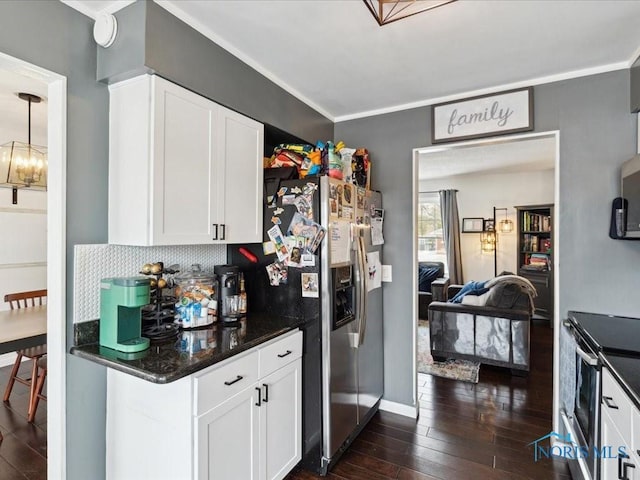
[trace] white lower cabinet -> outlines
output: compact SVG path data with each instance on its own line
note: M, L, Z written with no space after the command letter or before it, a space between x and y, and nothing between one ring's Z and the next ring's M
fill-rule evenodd
M265 393L262 402L262 407L260 421L260 437L261 441L260 456L260 464L265 474L260 477L269 480L281 479L300 461L302 444L301 433L301 402L292 400L301 398L301 360L280 369L262 380L262 388Z
M280 480L301 460L302 384L302 331L293 331L195 374L167 384L157 384L108 368L106 476L108 480L206 480Z
M627 445L617 428L614 422L606 411L603 411L601 421L601 446L606 447L611 447L611 456L616 458L601 458L600 480L619 480L622 478L629 480L633 480L638 478L635 473L637 462L629 454L628 447L622 452L618 451L619 447Z
M301 460L301 360L298 359L255 383L240 393L197 418L197 476L198 480L227 479L268 480L281 479Z
M618 383L608 369L602 368L601 420L600 425L601 432L600 443L601 449L610 449L612 458L600 458L600 480L640 480L640 462L636 451L633 447L636 427L634 420L640 414L631 400Z
M197 447L197 479L237 479L259 480L259 462L255 460L259 457L259 411L256 406L256 401L259 393L249 388L197 418Z

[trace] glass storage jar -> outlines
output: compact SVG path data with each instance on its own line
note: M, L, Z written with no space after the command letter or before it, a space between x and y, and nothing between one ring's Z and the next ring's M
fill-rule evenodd
M176 309L176 320L184 328L194 328L209 325L217 320L216 280L213 274L203 270L199 264L193 264L191 269L180 273L175 278L176 287L175 292L177 298Z

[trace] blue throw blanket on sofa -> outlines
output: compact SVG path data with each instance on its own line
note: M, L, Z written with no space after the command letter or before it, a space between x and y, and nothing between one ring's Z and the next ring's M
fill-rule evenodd
M478 296L486 293L489 289L484 286L487 281L471 281L466 283L458 293L449 301L452 303L461 303L464 296L467 295L474 295Z

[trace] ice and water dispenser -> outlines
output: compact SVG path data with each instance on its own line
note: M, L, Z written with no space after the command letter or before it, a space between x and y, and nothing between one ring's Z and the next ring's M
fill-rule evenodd
M333 303L332 328L336 329L355 319L354 296L355 291L352 278L352 266L344 266L332 269L333 291Z

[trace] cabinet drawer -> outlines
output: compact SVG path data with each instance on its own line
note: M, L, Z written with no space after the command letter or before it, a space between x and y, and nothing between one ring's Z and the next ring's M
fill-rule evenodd
M298 358L302 356L302 331L297 332L260 349L259 377L263 377L290 363Z
M607 412L613 422L621 435L625 443L630 444L632 439L631 430L632 414L634 407L631 401L609 371L605 367L602 370L602 410Z
M223 402L250 386L258 380L258 364L259 356L257 350L239 358L234 358L224 365L217 368L194 379L194 409L195 415L201 415L217 405Z

